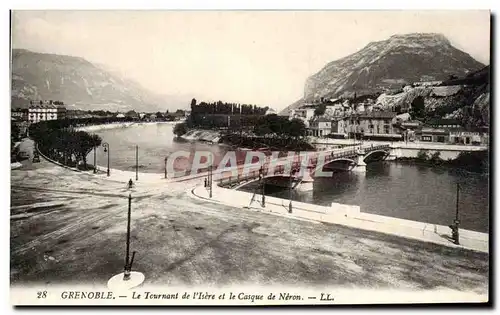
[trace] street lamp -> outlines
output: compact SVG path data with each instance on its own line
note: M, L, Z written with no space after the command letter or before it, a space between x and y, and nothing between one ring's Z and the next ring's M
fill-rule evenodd
M107 158L108 156L107 163L107 175L109 178L110 174L110 150L109 143L106 142L102 143L102 144L105 154L107 151Z
M210 153L210 157L209 172L209 198L212 198L212 190L213 172L213 168L212 163L213 165L212 157L212 153Z
M93 173L96 174L97 172L97 168L96 164L97 166L96 159L96 145L94 145L94 162L93 160L94 168Z
M138 181L138 147L136 144L136 181Z
M259 180L261 181L262 195L262 207L265 207L265 182L263 166L262 165L259 171Z
M456 212L455 219L452 225L449 226L452 231L452 238L455 244L457 245L461 244L459 242L459 223L460 225L459 216L459 195L460 187L459 183L457 183L457 187L456 202Z
M290 170L289 185L289 208L288 212L291 213L292 213L292 177L294 173L292 169ZM293 163L292 164L293 166Z
M167 163L168 157L165 157L164 161L165 165L164 174L165 172L165 180L167 177Z

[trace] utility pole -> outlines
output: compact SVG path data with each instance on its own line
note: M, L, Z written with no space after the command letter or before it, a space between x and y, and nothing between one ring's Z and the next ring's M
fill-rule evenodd
M166 156L164 160L165 164L165 168L164 173L165 179L167 179L167 159L168 159Z
M293 172L291 167L290 171L289 184L289 213L292 213L292 180ZM293 161L292 164L293 166Z
M93 173L96 174L97 172L97 168L96 163L97 165L96 160L96 147L94 144L94 168Z
M455 219L452 225L449 226L452 231L452 238L455 244L457 245L461 244L459 242L459 226L460 222L459 217L459 196L460 186L458 182L457 181L456 200L456 210Z
M138 181L138 145L136 145L136 181Z
M130 257L130 234L131 214L131 202L132 198L130 193L129 195L128 200L128 209L127 226L126 247L125 267L124 268L124 280L130 280L131 262L129 261Z
M212 198L212 167L213 162L212 161L212 153L210 153L210 157L209 172L209 198Z
M263 166L261 166L260 173L260 177L262 193L262 207L265 207L265 182Z

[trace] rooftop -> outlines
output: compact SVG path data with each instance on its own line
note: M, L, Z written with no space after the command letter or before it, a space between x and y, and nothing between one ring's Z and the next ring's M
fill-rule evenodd
M371 111L373 112L368 112L356 114L354 114L351 116L358 118L378 119L391 119L395 117L396 117L397 113L396 112L378 111Z
M427 122L427 125L436 126L455 125L461 125L461 123L459 120L455 119L446 119L440 118L438 119L432 119Z
M30 107L28 108L32 109L56 109L60 108L63 109L66 108L62 105L46 104L39 105L41 104L36 104L28 106Z

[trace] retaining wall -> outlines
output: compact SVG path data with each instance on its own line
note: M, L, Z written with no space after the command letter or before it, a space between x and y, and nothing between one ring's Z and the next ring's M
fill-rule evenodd
M359 206L334 203L329 207L300 202L292 200L292 214L288 214L289 200L280 198L266 196L266 207L261 207L262 195L257 194L251 204L253 193L251 193L218 187L214 182L212 200L240 208L253 208L259 211L284 214L303 219L332 223L360 229L368 230L431 242L448 246L457 246L450 242L451 229L447 226L371 214L362 212ZM461 245L467 248L484 252L488 252L489 235L471 230L459 229ZM208 195L207 189L203 187L197 187L194 193L200 196Z

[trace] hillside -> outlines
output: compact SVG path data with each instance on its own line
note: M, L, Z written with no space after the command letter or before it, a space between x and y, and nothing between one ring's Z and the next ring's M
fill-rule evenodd
M147 90L135 82L106 69L102 66L93 64L83 58L70 56L38 53L22 49L13 49L12 54L12 107L26 107L30 99L62 100L71 109L103 109L113 111L124 111L134 109L138 111L174 110L182 106L187 107L188 100L183 104L179 104L177 100L169 100L169 96L161 96Z
M468 54L452 46L446 37L440 34L429 33L423 34L395 35L386 40L370 43L359 51L348 56L329 63L318 72L307 79L305 84L305 101L309 101L323 97L347 97L355 95L372 94L392 89L399 89L404 85L419 81L439 81L448 80L450 76L463 77L473 71L481 69L485 66L474 59ZM286 115L294 105L292 104L279 114ZM300 103L304 100L295 103Z

